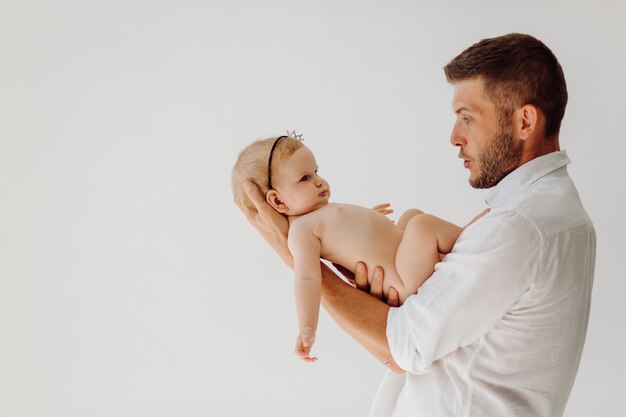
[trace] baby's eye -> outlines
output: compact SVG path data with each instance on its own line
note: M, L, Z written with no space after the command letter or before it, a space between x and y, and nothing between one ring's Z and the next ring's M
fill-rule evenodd
M305 182L308 181L309 177L308 175L304 175L300 180L301 182Z

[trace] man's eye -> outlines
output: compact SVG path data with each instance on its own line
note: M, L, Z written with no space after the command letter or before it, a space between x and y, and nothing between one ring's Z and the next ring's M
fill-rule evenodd
M304 182L308 181L309 177L308 175L304 175L301 179L301 180L299 181Z
M465 124L469 124L470 120L470 118L468 117L463 117L463 121Z

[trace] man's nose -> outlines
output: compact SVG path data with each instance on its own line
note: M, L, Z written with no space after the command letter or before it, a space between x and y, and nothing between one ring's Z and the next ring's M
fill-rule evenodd
M467 143L463 135L461 134L460 129L457 122L453 127L450 137L450 143L454 146L463 146Z

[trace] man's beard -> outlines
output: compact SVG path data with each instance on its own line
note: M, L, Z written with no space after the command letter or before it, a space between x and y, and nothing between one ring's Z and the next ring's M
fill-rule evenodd
M470 180L470 185L475 188L484 189L493 187L509 173L515 169L520 160L522 151L521 144L516 144L513 136L511 130L509 117L503 117L500 121L500 129L484 147L478 157L478 166L480 170L476 178Z

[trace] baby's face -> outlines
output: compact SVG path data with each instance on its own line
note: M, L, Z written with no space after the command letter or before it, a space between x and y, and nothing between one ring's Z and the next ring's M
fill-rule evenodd
M330 193L329 183L317 174L318 167L314 155L307 147L304 146L297 150L290 156L281 162L274 180L275 188L280 194L281 199L289 209L286 213L288 215L298 215L305 214L328 204Z

